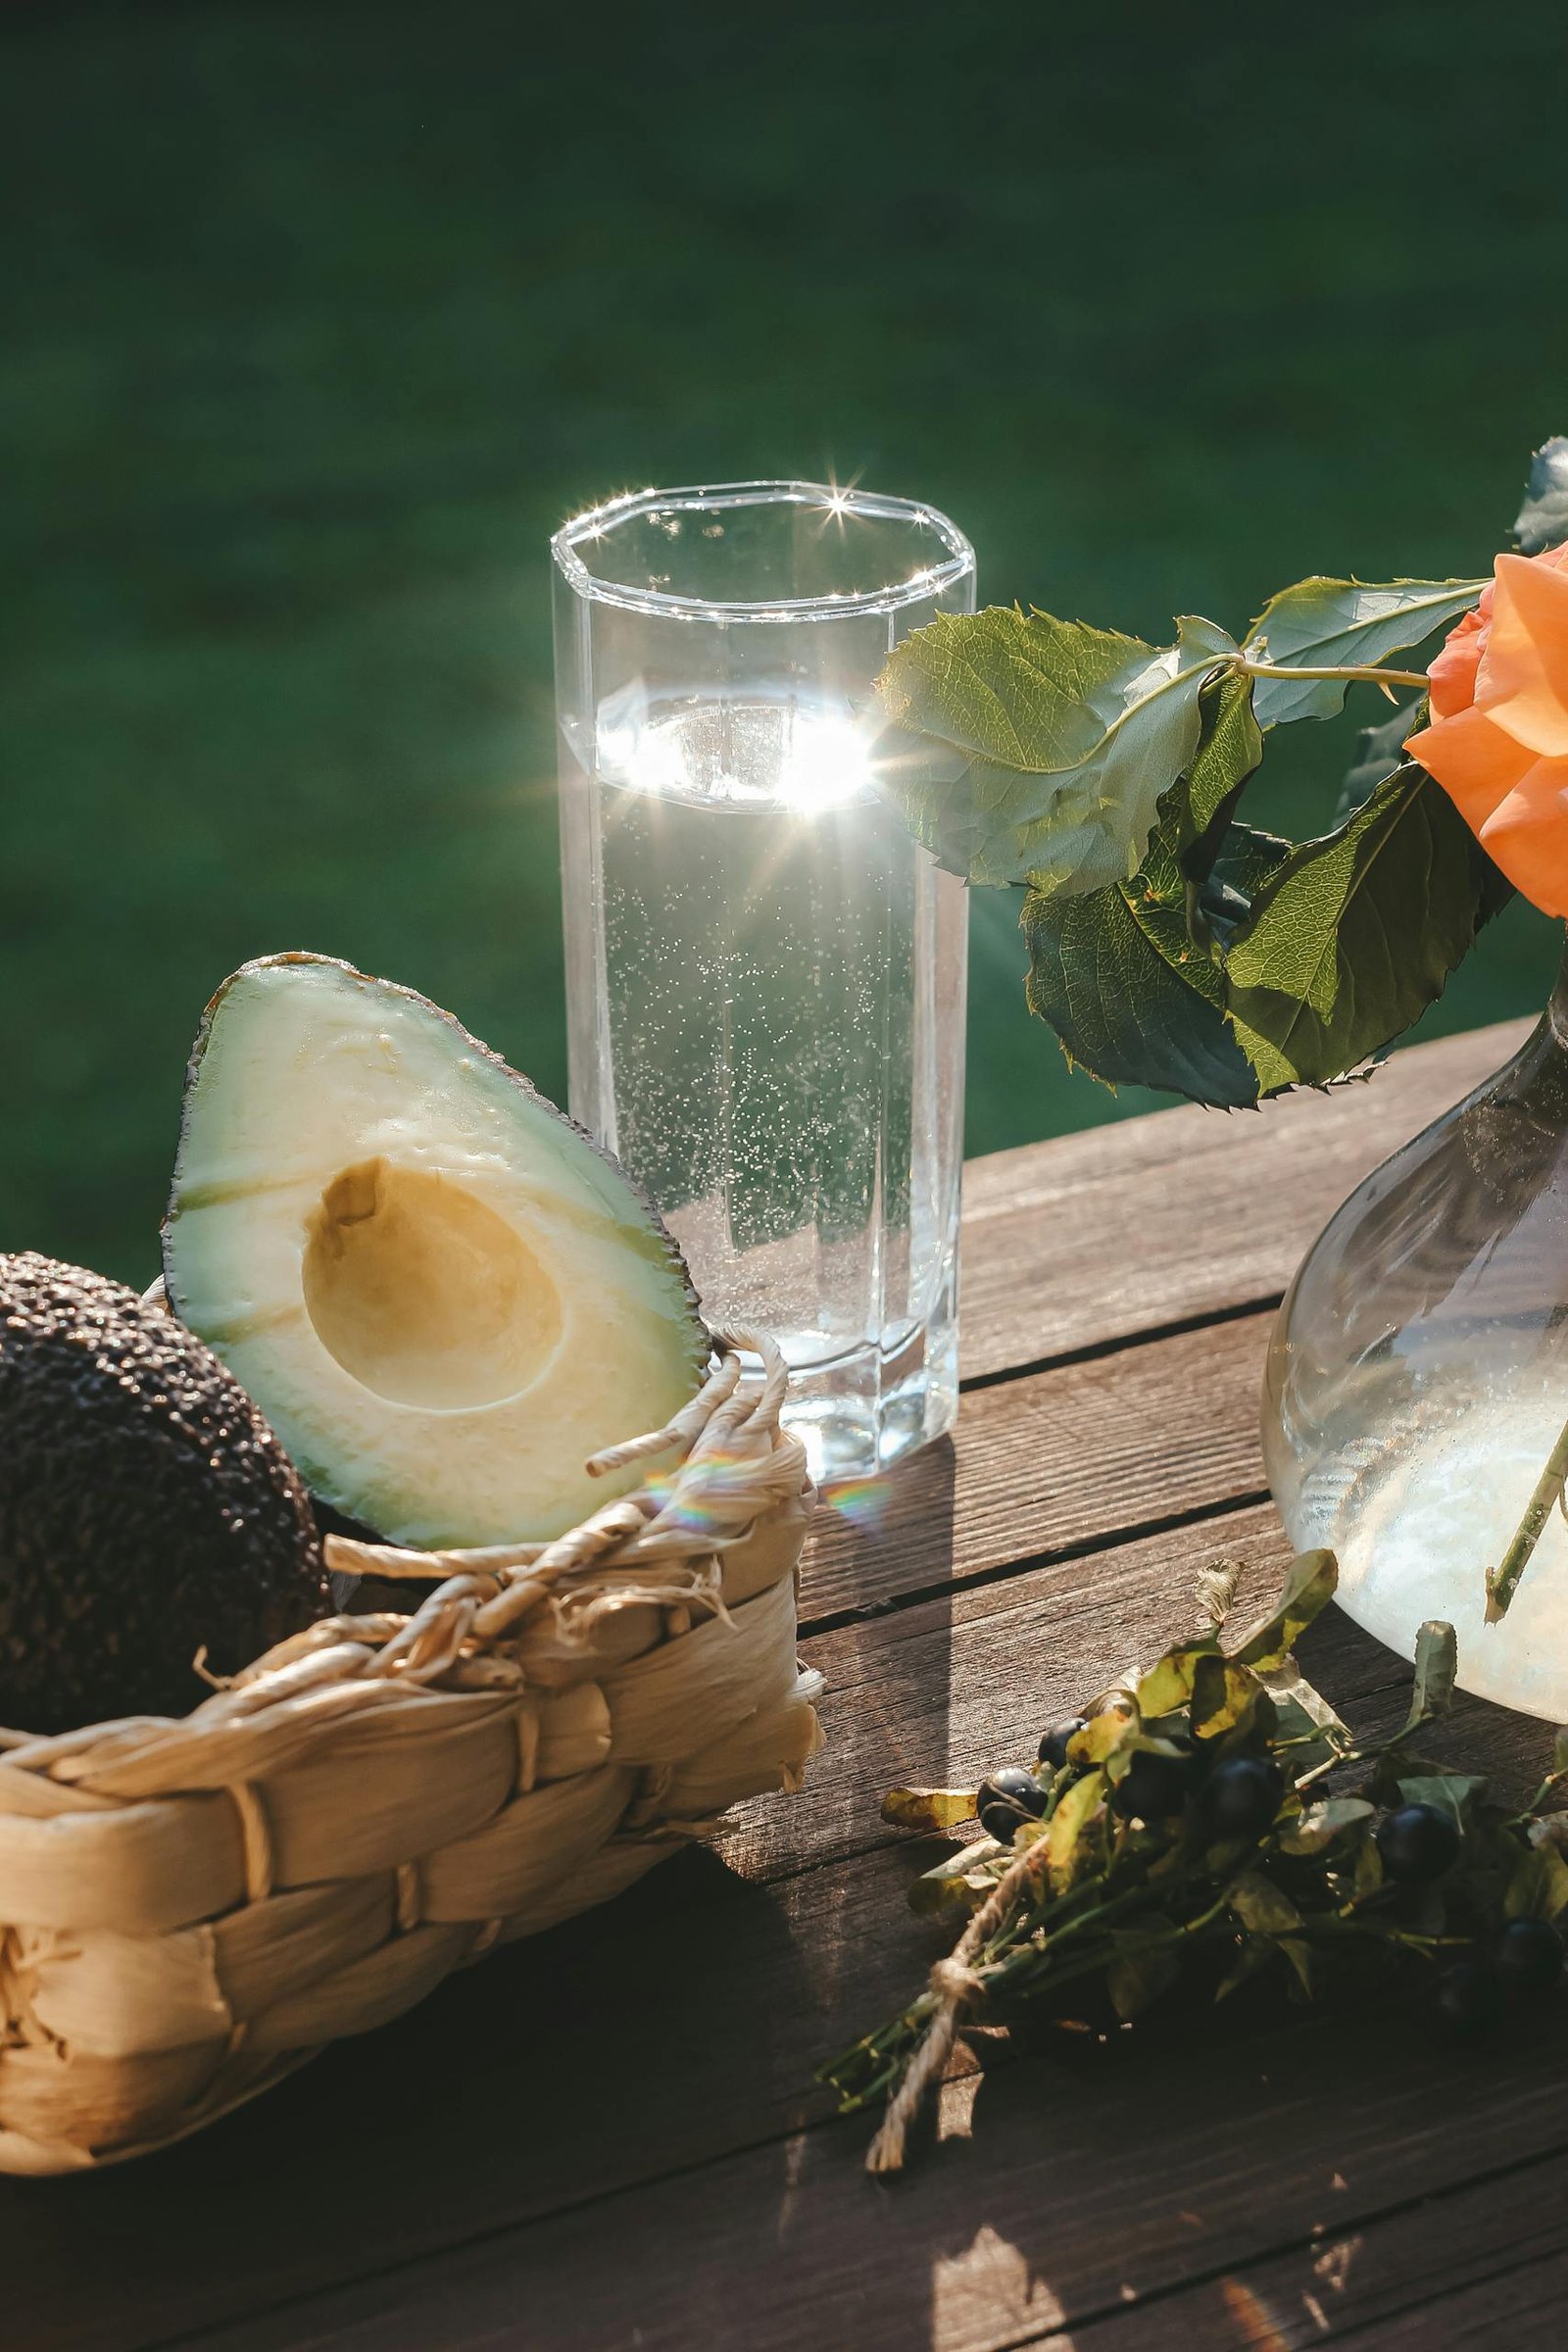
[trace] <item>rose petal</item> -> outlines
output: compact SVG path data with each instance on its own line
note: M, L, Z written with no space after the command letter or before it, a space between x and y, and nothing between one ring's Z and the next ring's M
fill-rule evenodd
M1511 882L1544 912L1558 917L1568 916L1568 758L1535 761L1517 787L1502 802L1480 829L1481 844Z
M1519 744L1549 759L1568 757L1568 570L1515 556L1499 556L1495 565L1495 597L1488 640L1478 667L1475 698L1492 719Z
M1466 820L1477 833L1535 763L1535 756L1493 722L1490 713L1474 707L1435 721L1406 740L1404 748L1446 790Z
M1478 665L1485 649L1494 588L1489 583L1475 608L1463 615L1429 667L1428 682L1431 707L1438 717L1446 718L1468 707L1475 698Z

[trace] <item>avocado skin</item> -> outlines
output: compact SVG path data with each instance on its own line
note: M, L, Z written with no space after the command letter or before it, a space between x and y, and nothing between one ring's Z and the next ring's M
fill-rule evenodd
M0 1725L44 1735L128 1714L183 1715L208 1693L191 1663L204 1642L211 1671L230 1674L330 1607L312 1506L292 1464L254 1403L205 1344L126 1287L33 1252L0 1254Z

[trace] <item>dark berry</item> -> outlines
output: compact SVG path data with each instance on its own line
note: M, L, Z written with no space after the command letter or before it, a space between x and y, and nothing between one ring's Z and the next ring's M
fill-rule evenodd
M1020 1767L1010 1766L1001 1768L989 1775L977 1793L977 1810L995 1799L1006 1802L1030 1817L1038 1817L1046 1809L1047 1797L1033 1774Z
M1441 2025L1456 2038L1472 2038L1488 2033L1497 2024L1504 2006L1503 1984L1496 1971L1484 1962L1460 1961L1447 1968L1438 1981L1435 1997L1437 2015Z
M1423 1802L1404 1806L1386 1817L1375 1836L1386 1876L1402 1884L1419 1885L1431 1883L1445 1873L1459 1855L1461 1841L1458 1827L1450 1815Z
M1022 1768L1008 1766L995 1771L982 1783L976 1796L976 1812L982 1828L1000 1842L1010 1843L1021 1821L1043 1815L1047 1802L1046 1793L1032 1774Z
M1167 1755L1141 1749L1135 1753L1128 1770L1115 1785L1111 1797L1112 1806L1121 1815L1151 1821L1162 1820L1182 1810L1189 1785L1191 1761L1188 1757Z
M1062 1769L1067 1763L1067 1744L1076 1733L1085 1727L1085 1718L1075 1717L1060 1722L1046 1731L1041 1738L1038 1750L1039 1760L1056 1770Z
M1564 1945L1556 1927L1540 1918L1521 1918L1510 1921L1501 1934L1495 1955L1495 1966L1508 1991L1525 1995L1546 1992L1555 1984L1561 1975L1564 1959Z
M1263 1757L1240 1755L1217 1762L1207 1781L1203 1792L1210 1833L1218 1839L1261 1837L1274 1820L1284 1791L1283 1776L1272 1762Z

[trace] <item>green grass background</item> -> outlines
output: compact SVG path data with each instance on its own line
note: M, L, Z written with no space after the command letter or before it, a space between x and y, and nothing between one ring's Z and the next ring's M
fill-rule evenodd
M828 471L942 504L976 541L983 593L1158 634L1184 609L1240 624L1274 587L1308 571L1470 572L1503 540L1532 444L1568 424L1568 244L1558 102L1567 48L1561 6L1442 1L1209 16L1151 7L795 5L787 9L258 5L8 9L0 38L0 125L16 215L5 237L0 745L5 794L0 1246L34 1245L145 1280L173 1144L184 1054L213 984L246 956L296 945L335 952L430 992L558 1094L564 1083L545 540L567 512L623 485ZM1023 1007L1013 907L976 899L968 1146L982 1151L1148 1106L1073 1077ZM1550 925L1515 908L1452 986L1433 1022L1459 1027L1540 1004L1556 953ZM1345 748L1328 728L1282 737L1272 812L1308 831L1329 818Z

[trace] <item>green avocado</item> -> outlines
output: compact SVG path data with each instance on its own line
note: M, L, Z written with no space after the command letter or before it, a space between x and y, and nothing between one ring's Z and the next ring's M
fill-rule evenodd
M215 1355L180 1323L122 1285L32 1252L0 1255L0 1725L41 1735L131 1714L183 1715L207 1693L192 1661L205 1644L211 1672L234 1672L330 1606L309 1497L280 1445L252 1401Z
M191 1063L164 1250L170 1301L259 1401L319 1501L402 1544L425 1548L552 1539L646 1476L641 1462L596 1480L585 1460L615 1443L663 1426L696 1392L710 1348L680 1254L650 1204L611 1157L456 1020L418 995L327 958L296 953L251 962L226 981L209 1007Z

